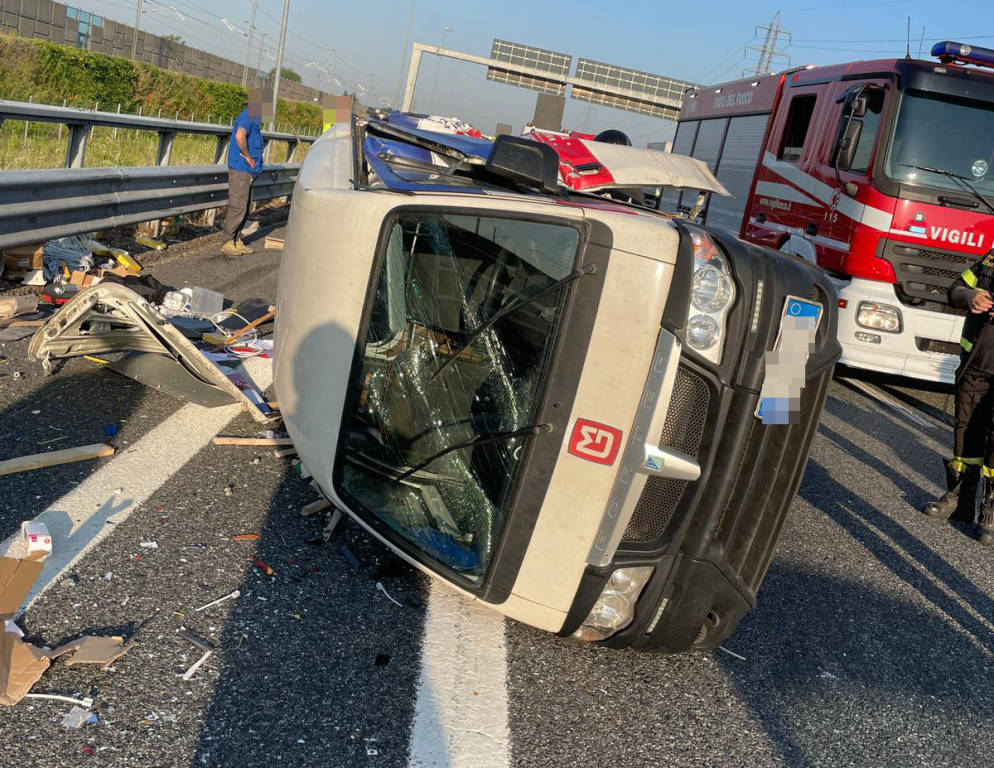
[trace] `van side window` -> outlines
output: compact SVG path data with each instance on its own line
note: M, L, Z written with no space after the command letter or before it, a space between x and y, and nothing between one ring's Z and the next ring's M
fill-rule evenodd
M805 140L814 110L817 94L806 94L793 97L791 102L777 157L788 162L797 162L801 156Z

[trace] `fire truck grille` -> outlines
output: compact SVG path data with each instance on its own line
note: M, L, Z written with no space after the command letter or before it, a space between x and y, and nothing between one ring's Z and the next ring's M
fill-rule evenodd
M893 241L887 241L882 256L893 266L900 290L899 294L904 303L919 303L923 300L934 302L946 303L947 290L960 274L976 260L976 256L970 254L954 252L913 248Z
M677 372L669 407L659 441L660 447L668 447L696 457L703 437L710 400L710 389L703 378L681 366ZM687 481L650 477L647 481L622 540L632 543L646 543L661 539L687 486Z

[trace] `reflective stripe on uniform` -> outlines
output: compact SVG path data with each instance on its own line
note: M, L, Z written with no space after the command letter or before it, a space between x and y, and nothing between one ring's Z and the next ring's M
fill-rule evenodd
M989 467L985 465L982 468L982 475L986 478L990 478L994 477L994 468Z
M964 282L967 285L972 288L976 288L977 284L977 278L971 269L967 268L962 274L961 277Z
M972 351L973 346L972 342L965 338L961 338L960 344L963 349L968 353Z
M957 472L962 472L969 466L981 466L983 463L983 458L979 457L975 458L971 457L954 457L949 461L950 468Z

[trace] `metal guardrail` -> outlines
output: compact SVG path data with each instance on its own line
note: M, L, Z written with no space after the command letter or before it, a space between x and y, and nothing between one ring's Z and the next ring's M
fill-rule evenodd
M216 165L203 166L133 167L0 172L0 249L129 224L161 219L167 216L225 206L228 195L227 169ZM253 187L253 200L260 201L292 194L299 164L266 165Z
M228 185L226 161L232 127L228 126L0 100L0 125L6 119L35 122L55 122L69 126L65 169L0 171L0 248L42 241L226 205ZM84 168L86 143L94 126L102 126L153 131L158 134L155 165L134 167ZM183 133L216 136L215 164L198 166L169 166L174 137ZM266 164L253 187L252 200L261 201L291 194L300 164ZM274 141L288 141L287 161L291 158L299 143L312 143L318 137L262 131L264 145Z
M174 138L178 134L214 135L217 139L215 162L220 163L225 162L232 126L164 119L156 117L115 113L11 101L0 100L0 124L7 119L31 122L48 122L64 124L69 127L65 168L80 168L84 166L86 144L93 127L100 126L155 131L159 137L155 165L168 165ZM264 146L273 140L288 142L288 152L284 162L291 160L298 143L312 143L317 137L280 132L262 131Z

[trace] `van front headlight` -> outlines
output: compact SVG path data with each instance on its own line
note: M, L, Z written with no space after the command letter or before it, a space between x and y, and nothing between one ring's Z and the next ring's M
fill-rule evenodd
M635 605L641 592L655 569L651 566L621 568L613 572L596 603L579 629L573 634L574 638L590 642L604 640L630 624L634 616Z
M695 229L689 229L694 247L695 268L691 289L691 315L688 319L686 339L688 345L697 352L713 362L720 364L722 359L727 316L734 302L736 291L734 281L726 258L720 247L708 233Z

